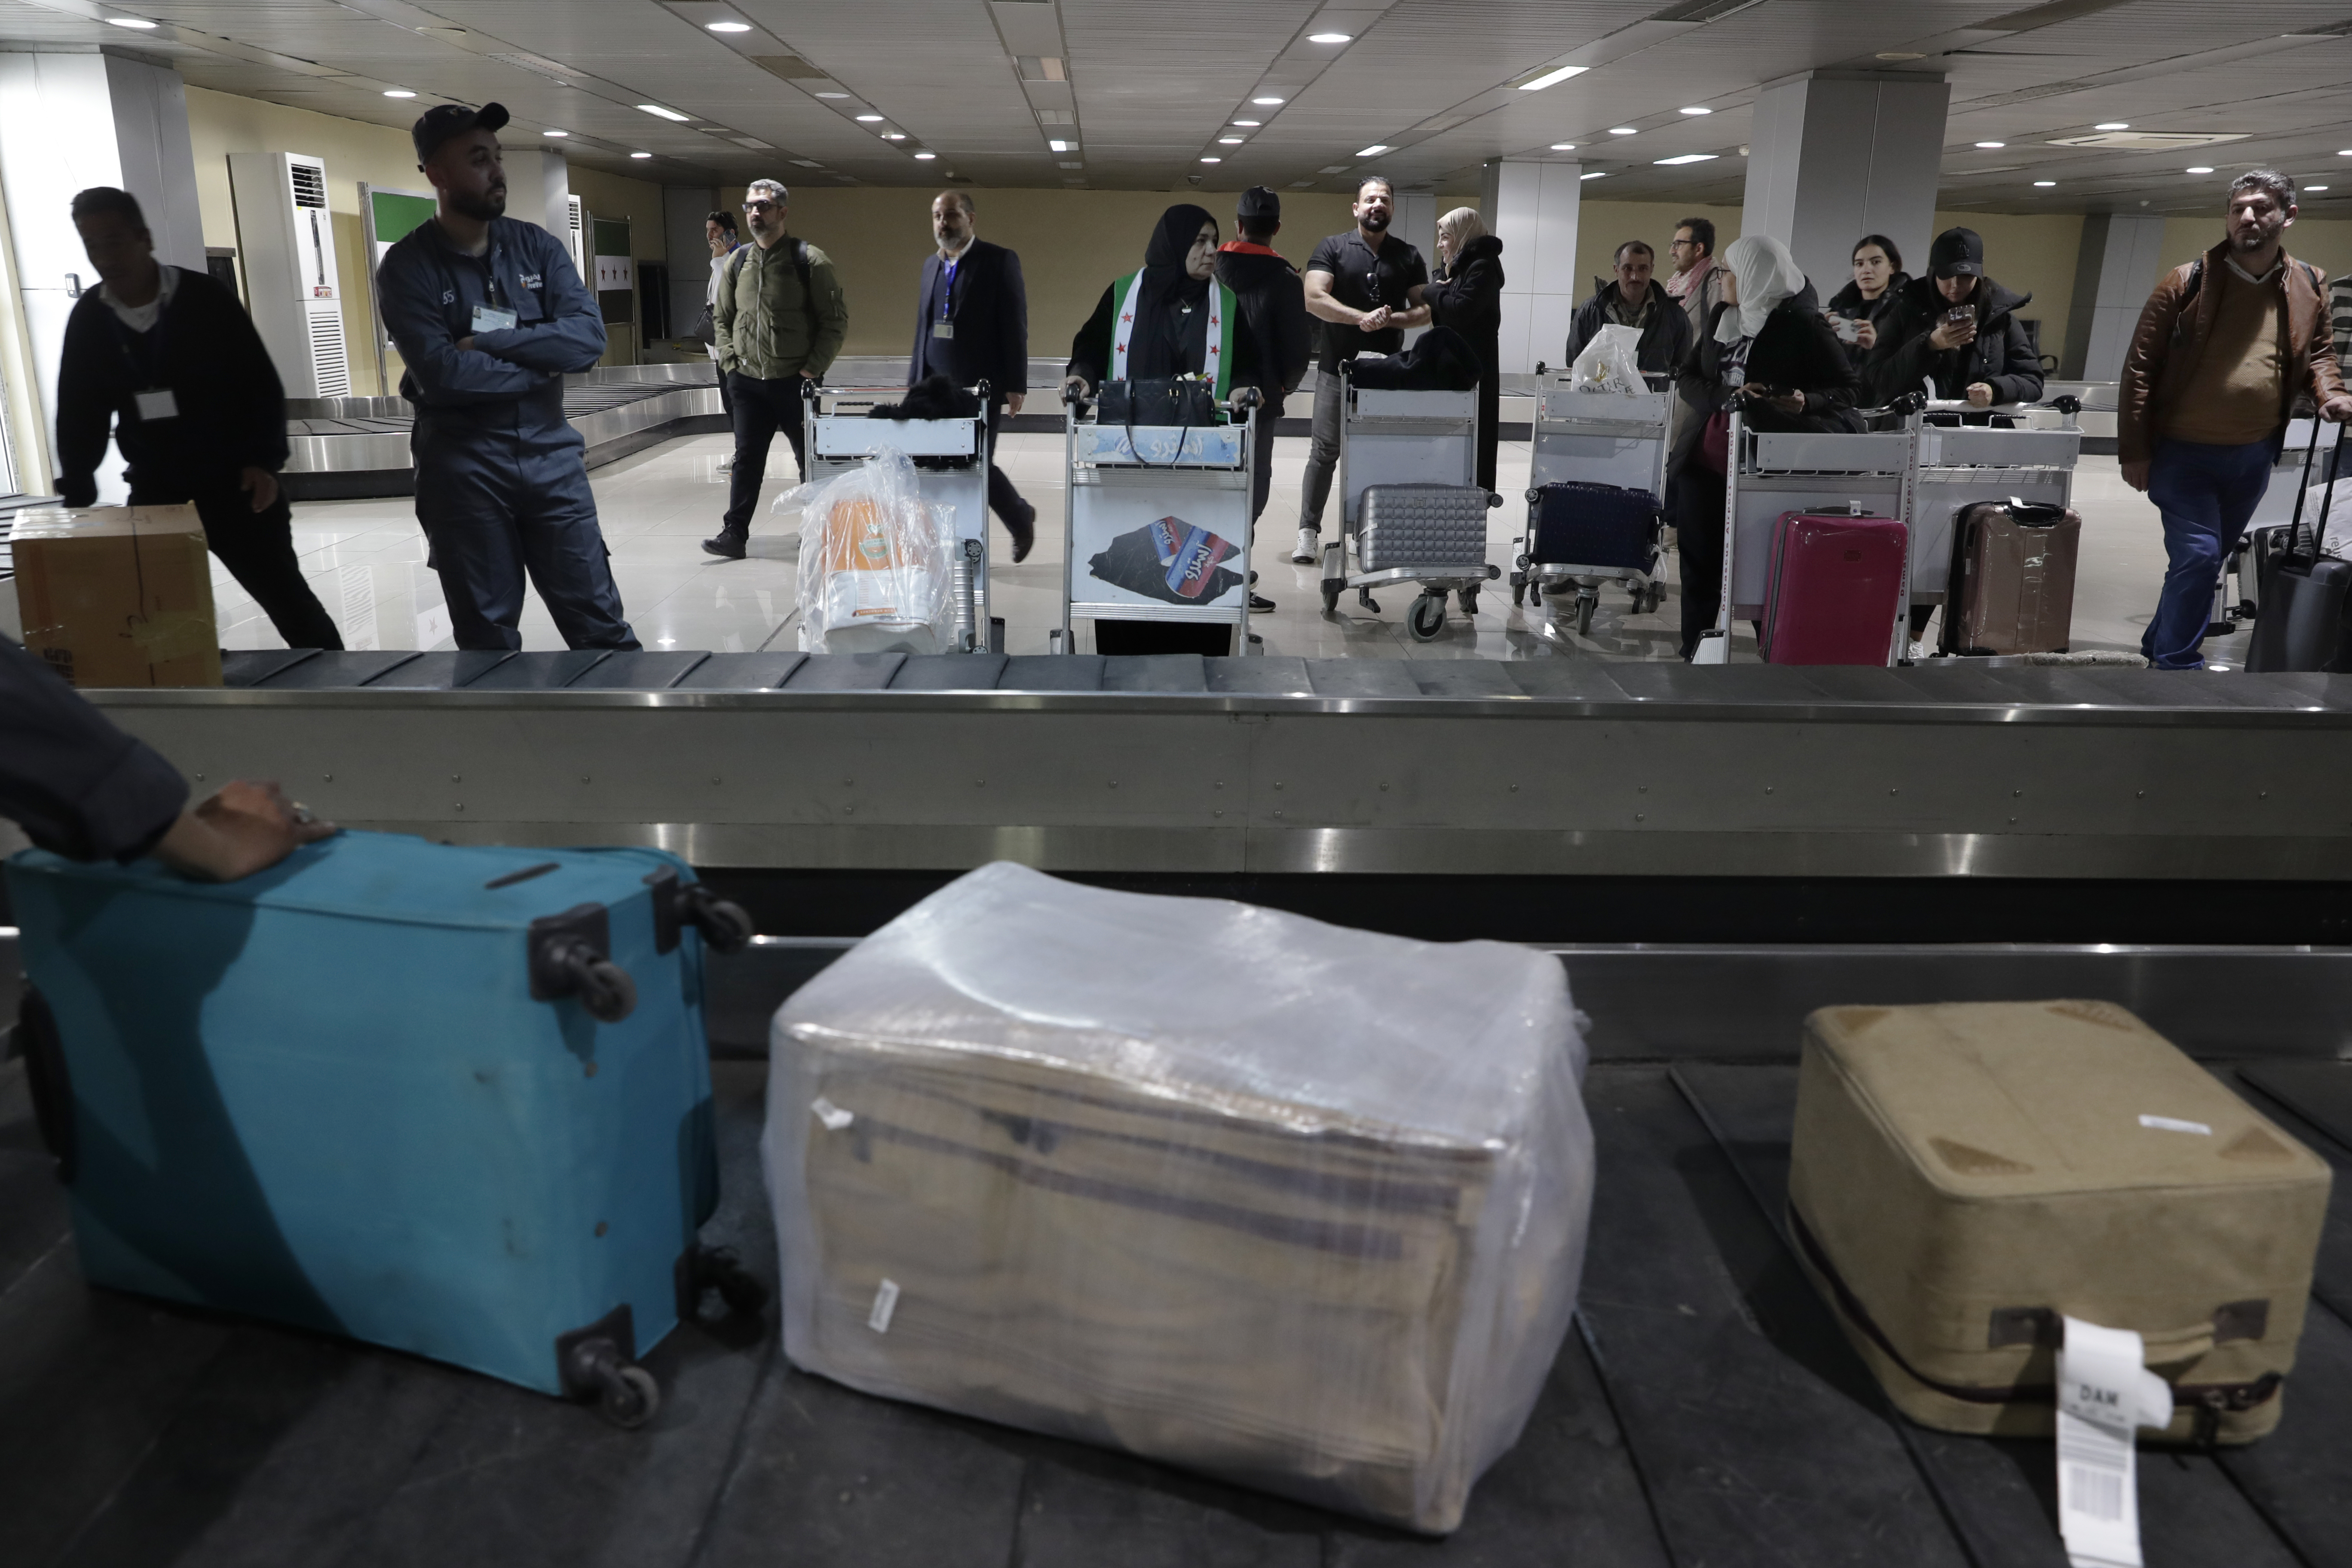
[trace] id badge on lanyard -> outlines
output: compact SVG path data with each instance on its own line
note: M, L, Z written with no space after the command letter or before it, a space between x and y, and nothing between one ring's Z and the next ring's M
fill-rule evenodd
M941 316L931 323L930 336L938 340L952 340L955 334L954 323L948 314L951 305L954 279L960 260L950 260L944 264L945 279L942 289Z
M472 306L470 331L477 333L514 329L520 321L515 310L500 307L497 302L499 289L495 272L490 272L486 260L485 268L487 302Z
M131 330L117 320L118 342L135 378L162 380L165 373L165 332L163 312L159 310L156 321L147 336L147 344L152 357L149 364L142 365ZM137 417L143 424L175 418L178 414L175 395L172 387L150 385L147 389L133 391L133 404Z
M134 403L141 422L151 422L174 418L178 413L174 392L167 387L134 393Z

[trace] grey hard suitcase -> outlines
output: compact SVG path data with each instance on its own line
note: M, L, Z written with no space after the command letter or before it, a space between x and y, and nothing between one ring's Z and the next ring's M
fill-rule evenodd
M1362 493L1359 535L1359 567L1365 574L1405 567L1464 567L1483 571L1486 563L1487 490L1475 485L1398 484L1370 486Z

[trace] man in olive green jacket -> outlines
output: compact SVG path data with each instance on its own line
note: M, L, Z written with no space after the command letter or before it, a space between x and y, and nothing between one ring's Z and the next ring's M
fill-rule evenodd
M719 369L730 394L735 447L730 476L730 500L719 534L702 542L705 552L731 560L745 556L750 518L758 502L772 440L780 428L786 434L804 479L803 386L821 379L845 343L848 321L845 302L831 261L823 251L790 236L786 227L788 194L782 184L763 178L751 183L743 206L754 243L736 248L721 268L712 314Z

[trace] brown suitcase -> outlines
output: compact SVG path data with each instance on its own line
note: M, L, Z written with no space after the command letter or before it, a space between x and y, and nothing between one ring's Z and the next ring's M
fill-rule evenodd
M2071 621L2082 521L2072 509L2012 501L1971 504L1962 511L1954 531L1954 552L1939 650L1948 654L1999 655L2067 651L2071 637Z
M2305 1316L2331 1180L2330 1166L2123 1008L2100 1001L1823 1008L1807 1020L1787 1201L1801 1261L1894 1404L1915 1421L1945 1430L2010 1436L2051 1435L2060 1315L2142 1334L2148 1366L2174 1387L2175 1420L2149 1440L2250 1442L2275 1426Z

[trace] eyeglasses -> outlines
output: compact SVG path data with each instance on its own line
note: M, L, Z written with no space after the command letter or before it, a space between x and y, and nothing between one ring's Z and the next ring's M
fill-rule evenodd
M1696 247L1697 244L1696 240L1682 239L1675 239L1670 242L1669 248L1675 250Z
M774 209L778 204L765 198L744 202L740 209L749 215Z

